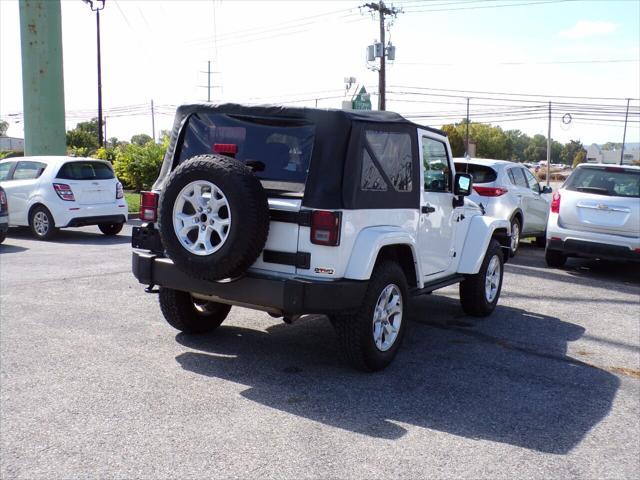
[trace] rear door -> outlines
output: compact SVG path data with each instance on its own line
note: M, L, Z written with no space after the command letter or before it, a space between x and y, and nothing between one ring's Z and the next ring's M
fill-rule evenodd
M113 171L110 166L106 162L91 160L74 160L66 163L61 167L57 175L56 180L70 186L76 200L81 205L89 205L113 203L116 201L116 185L117 181Z
M614 234L636 238L640 236L640 171L615 167L582 167L574 172L561 192L560 212L559 221L563 227L575 230L608 234Z
M532 173L527 168L521 168L525 175L530 191L527 202L525 215L526 219L525 224L525 233L530 233L545 232L547 220L549 209L549 204L547 199L542 195L539 183Z

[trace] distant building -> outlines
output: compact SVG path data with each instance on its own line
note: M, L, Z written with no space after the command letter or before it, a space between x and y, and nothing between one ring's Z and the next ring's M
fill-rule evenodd
M24 139L12 137L4 136L0 136L0 151L24 151Z
M620 164L621 149L603 150L598 144L592 144L587 149L587 163L597 163ZM640 162L640 147L636 144L625 146L623 162L625 164L631 164L636 162Z

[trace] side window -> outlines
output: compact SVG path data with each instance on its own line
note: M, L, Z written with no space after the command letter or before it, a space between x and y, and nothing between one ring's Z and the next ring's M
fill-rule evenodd
M42 174L46 167L46 164L38 162L26 161L19 161L17 165L13 175L13 180L21 180L36 179Z
M522 168L513 168L511 170L515 179L515 185L525 188L529 188L529 186L526 177L524 176L524 172Z
M15 163L16 162L6 162L0 164L0 181L2 181L6 180L12 167Z
M514 175L514 169L512 168L510 168L506 170L511 183L514 185L517 185L515 176Z
M451 191L451 171L445 143L424 136L422 139L423 159L424 171L424 187L425 191L438 192L447 192Z
M524 168L524 172L530 189L536 193L540 193L540 187L538 181L530 171Z
M384 191L391 187L398 192L412 192L412 166L413 160L411 148L411 136L407 133L374 131L369 129L366 133L366 141L371 150L371 154L366 148L363 150L361 184L361 190L373 190ZM371 155L375 156L375 162Z

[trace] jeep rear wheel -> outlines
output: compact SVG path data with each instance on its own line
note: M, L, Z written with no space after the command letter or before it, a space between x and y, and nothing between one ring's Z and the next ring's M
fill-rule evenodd
M500 295L503 276L503 255L500 244L495 240L491 240L480 269L477 274L467 276L465 280L460 283L459 289L461 305L466 314L479 317L487 316L492 313L496 306Z
M335 328L342 345L345 356L352 365L360 370L369 371L381 370L391 363L401 344L404 334L406 323L405 311L408 299L408 290L407 283L403 270L396 262L384 261L375 267L361 307L352 315L331 316L331 321Z
M168 255L178 268L191 276L208 280L218 280L240 275L257 259L265 245L269 226L269 212L266 194L258 178L241 162L232 158L216 155L201 155L185 161L172 173L160 197L159 224L160 237Z
M219 327L227 316L231 308L229 305L197 299L193 297L189 293L161 287L159 293L159 299L161 310L167 322L176 329L186 333L203 333L212 331Z

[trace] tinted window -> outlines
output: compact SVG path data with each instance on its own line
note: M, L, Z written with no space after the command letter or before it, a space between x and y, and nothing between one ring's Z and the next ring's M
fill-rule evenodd
M522 168L512 168L511 171L515 180L515 185L525 188L529 188L529 185L525 176L524 172Z
M190 116L186 127L183 142L179 149L179 163L197 155L215 153L216 144L236 145L237 151L235 158L253 166L256 176L264 180L299 183L302 191L307 177L312 151L316 127L308 123L295 119L234 116L219 114L197 113Z
M450 171L448 157L446 147L444 143L424 136L422 140L423 152L424 178L424 187L425 191L445 192L450 190Z
M374 154L378 164L382 167L387 177L396 191L403 192L410 192L412 189L412 163L411 138L408 133L387 132L373 131L366 131L366 139ZM363 174L361 184L365 177L367 160L366 155L363 158ZM368 161L374 163L369 156Z
M72 180L99 180L112 179L114 178L114 174L110 166L102 162L88 161L73 161L63 165L58 173L57 178Z
M47 166L45 163L28 161L19 161L14 172L12 179L15 180L19 180L36 179L43 173Z
M525 173L526 179L531 190L537 193L540 193L540 189L538 181L530 171L524 168L523 172Z
M0 181L2 181L6 179L12 167L15 163L16 162L7 162L3 163L0 163Z
M370 191L387 191L387 185L380 172L373 162L370 155L367 150L363 150L361 181L361 190Z
M615 167L611 167L603 169L599 168L587 168L578 168L569 178L563 188L570 190L602 195L626 197L632 197L636 198L640 197L640 172L625 171Z
M463 162L455 163L456 172L463 173L468 173L472 175L474 184L488 183L493 182L497 179L497 174L495 170L487 166L469 163L467 172L467 163Z

